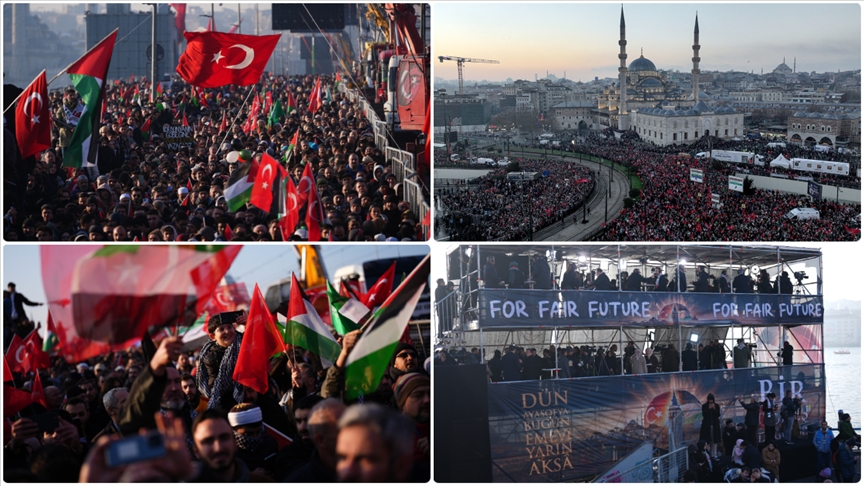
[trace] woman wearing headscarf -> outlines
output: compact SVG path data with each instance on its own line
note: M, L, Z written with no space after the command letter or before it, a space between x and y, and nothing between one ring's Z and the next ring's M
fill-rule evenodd
M715 401L714 395L709 393L706 402L702 407L702 416L703 418L700 430L700 440L706 441L711 446L711 456L717 458L717 444L722 441L720 422L721 411L720 407Z

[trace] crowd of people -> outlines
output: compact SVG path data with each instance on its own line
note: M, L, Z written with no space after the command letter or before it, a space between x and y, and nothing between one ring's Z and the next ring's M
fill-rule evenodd
M430 377L414 346L400 342L376 391L354 400L345 399L346 359L358 340L359 329L341 337L342 353L329 368L313 353L296 347L271 358L265 394L233 381L245 317L229 313L214 315L206 325L210 340L201 348L186 350L180 336L166 336L157 344L145 340L140 346L69 364L61 357L52 357L49 367L5 377L6 396L12 387L35 399L10 415L7 401L8 428L4 434L4 480L11 482L152 482L175 481L208 482L427 482L430 478ZM4 326L18 333L17 320L4 319Z
M728 176L736 173L734 166L710 164L707 160L648 150L620 140L592 137L577 148L583 152L631 165L643 182L642 193L631 208L623 209L618 218L608 224L599 239L612 241L855 241L860 233L860 204L845 204L826 199L810 202L810 197L757 189L750 195L727 190ZM820 219L794 220L785 217L791 210L800 207L809 207L819 211ZM690 182L690 168L697 168L704 171L704 184ZM720 205L712 203L712 193L720 195Z
M536 231L564 221L565 217L581 206L595 186L595 175L589 168L569 162L556 160L516 159L522 172L536 172L539 177L531 180L511 180L506 177L507 168L498 168L468 185L436 190L436 207L446 208L436 219L452 240L471 241L506 241L526 239Z
M107 86L106 112L99 133L98 166L76 169L62 165L74 128L66 116L80 106L80 96L72 87L51 92L49 101L55 122L50 148L35 156L20 158L13 134L6 128L4 152L4 239L14 241L310 241L303 208L297 225L284 236L277 222L279 213L259 209L248 202L231 207L226 191L232 174L253 159L259 162L265 153L280 161L299 188L305 167L309 166L323 207L320 239L340 241L398 241L423 239L422 224L405 199L402 182L381 147L375 145L373 129L359 105L337 87L337 79L321 76L325 94L319 109L310 111L310 99L316 79L311 76L269 76L251 88L196 89L177 79L149 103L150 82L123 80Z

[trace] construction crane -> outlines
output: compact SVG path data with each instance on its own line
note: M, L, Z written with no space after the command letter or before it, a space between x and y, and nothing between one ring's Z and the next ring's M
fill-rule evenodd
M459 94L464 94L463 81L463 64L467 62L485 63L494 64L499 64L500 61L494 60L467 58L452 56L438 56L439 62L443 63L446 60L457 62L458 72Z

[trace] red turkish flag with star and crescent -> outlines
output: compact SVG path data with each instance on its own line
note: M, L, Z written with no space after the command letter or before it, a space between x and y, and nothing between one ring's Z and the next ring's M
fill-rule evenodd
M45 70L43 70L25 90L18 100L15 112L15 128L16 138L22 158L37 154L51 146L51 123L48 94Z
M287 175L284 168L275 160L271 157L265 155L262 160L258 170L252 190L250 201L253 205L265 211L270 211L274 198L274 194L279 188L272 187L285 179Z
M176 72L188 83L198 87L213 88L228 85L247 86L258 82L282 34L262 36L256 36L215 32L186 32L184 36L187 42L186 50L180 58Z

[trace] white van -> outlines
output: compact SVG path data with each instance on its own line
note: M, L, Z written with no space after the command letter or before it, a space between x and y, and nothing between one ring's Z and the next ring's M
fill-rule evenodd
M820 215L818 210L811 208L795 208L786 214L785 218L792 220L801 220L820 219Z

